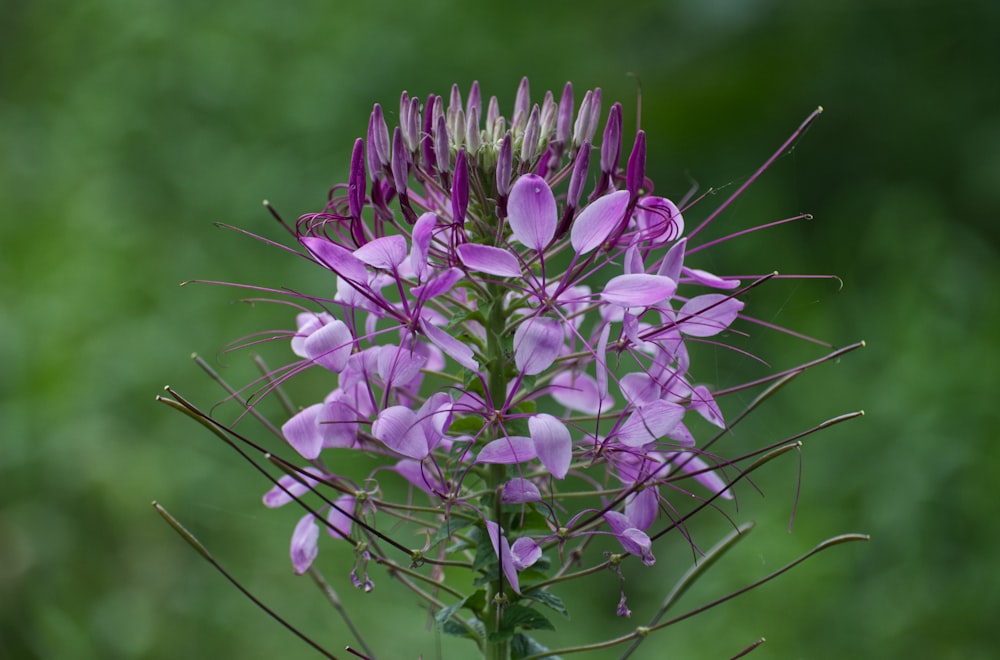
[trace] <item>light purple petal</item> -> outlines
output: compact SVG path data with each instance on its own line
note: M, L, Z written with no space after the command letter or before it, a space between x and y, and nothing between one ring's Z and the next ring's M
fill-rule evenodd
M377 368L379 376L384 383L400 385L408 383L418 374L420 369L424 366L427 360L426 356L402 346L392 345L377 347Z
M608 398L608 372L606 358L607 349L610 333L610 324L605 324L601 331L596 349L596 378L599 396L602 400Z
M725 330L735 319L744 306L744 303L734 298L730 298L722 294L707 294L693 298L683 305L678 314L679 330L689 336L706 337L715 335Z
M725 422L722 414L713 396L707 387L700 385L693 388L690 407L696 411L706 420L720 428L725 428Z
M686 238L683 238L678 241L670 248L660 264L657 274L668 277L676 282L679 281L683 266L683 260L686 248Z
M353 338L349 329L342 321L334 320L311 333L303 345L306 355L316 363L337 374L344 369L353 349Z
M660 398L660 387L654 379L649 375L645 373L632 372L621 377L620 384L624 397L634 406L642 406L650 403Z
M726 289L733 289L740 286L740 281L732 279L724 279L706 271L697 269L685 268L683 270L684 275L688 276L701 284L715 288Z
M572 458L572 442L570 432L563 423L551 415L542 413L531 417L528 421L530 434L538 457L541 462L556 479L563 479L567 474Z
M421 215L417 220L412 228L411 233L412 246L410 259L413 270L419 279L423 280L428 269L428 256L429 248L437 221L437 215L429 212Z
M656 562L651 551L651 541L645 533L635 527L631 520L623 514L613 511L609 511L604 514L604 518L624 549L628 552L642 558L643 563L648 566L652 565Z
M537 456L534 444L531 438L520 436L509 436L511 437L500 438L485 445L477 457L476 463L501 464L516 464L525 462L533 459Z
M584 208L573 222L570 234L571 243L576 253L581 255L588 253L600 245L621 222L630 198L628 191L620 190L601 197Z
M511 189L507 206L508 216L507 220L512 230L514 240L537 251L543 250L553 238L558 220L557 208L554 196L547 182L541 177L534 174L526 174L517 179Z
M319 427L319 418L324 408L324 404L315 404L297 413L282 426L282 432L287 442L305 459L312 460L318 457L323 446L324 439Z
M291 340L291 347L293 352L300 357L307 358L309 357L305 350L305 342L311 334L321 327L336 320L329 314L325 312L317 313L306 312L296 315L297 329L296 333Z
M351 527L353 521L348 514L354 514L355 498L351 495L344 495L333 501L336 506L331 508L327 515L327 521L330 525L326 528L328 532L333 538L342 539L350 538Z
M521 273L520 265L516 257L505 249L469 243L457 246L457 253L463 264L469 269L503 277L519 277Z
M607 302L627 307L648 307L671 297L676 290L676 283L669 278L663 276L648 274L619 275L608 281L600 296Z
M373 239L353 252L354 257L368 265L378 269L391 270L399 266L406 258L407 254L405 237L398 235L391 235Z
M706 462L691 452L679 452L671 457L671 461L680 467L686 473L693 473L696 480L713 493L719 493L723 499L733 499L733 495L727 485L715 470L709 470Z
M674 241L683 233L684 227L683 217L675 204L671 201L661 197L652 196L641 199L634 215L642 240L650 242L654 245Z
M318 553L319 528L312 514L306 514L296 526L291 539L290 554L294 572L300 575L308 570Z
M628 496L625 503L625 515L631 522L633 526L641 530L647 530L655 520L658 512L658 488L651 486L647 486L642 489Z
M307 492L318 482L308 476L297 473L296 475L286 474L278 479L278 483L263 496L263 503L270 508L280 507ZM319 476L319 470L308 466L305 470L315 476Z
M598 391L597 381L586 373L575 373L563 371L559 373L552 379L549 392L555 401L568 408L590 415L611 409L614 405L613 399L607 396L602 400Z
M515 332L513 341L514 345L515 363L518 369L526 375L535 375L547 369L558 356L563 346L563 326L558 320L546 317L535 316L522 321Z
M323 264L339 275L354 282L363 284L367 282L368 273L364 263L353 255L350 251L323 238L313 237L302 237L300 242Z
M403 406L392 406L383 410L372 424L372 435L382 442L388 447L398 453L411 458L421 459L427 456L429 452L426 436L418 422L418 416L416 412Z
M541 501L541 495L539 490L531 481L521 478L514 478L504 484L501 497L502 502L510 504L515 503L524 503Z
M452 337L443 330L427 322L421 324L422 329L428 338L433 343L445 354L467 369L478 370L478 364L474 358L474 354L471 348Z
M412 290L412 294L420 301L428 300L451 290L455 283L465 275L462 270L458 268L450 268L441 273L435 278L424 285L416 287Z
M648 443L661 439L682 420L685 410L682 406L670 402L659 400L635 410L619 428L616 437L622 444L631 447L639 447Z
M511 547L515 570L520 571L531 566L540 559L542 555L542 551L539 545L534 540L529 537L521 537L514 541Z
M410 483L429 495L439 494L445 491L443 487L436 479L431 471L423 469L421 461L407 459L403 459L390 469L404 477Z
M511 551L509 542L499 526L494 521L484 521L493 546L494 551L498 558L504 574L508 582L516 593L520 594L519 583L515 561Z

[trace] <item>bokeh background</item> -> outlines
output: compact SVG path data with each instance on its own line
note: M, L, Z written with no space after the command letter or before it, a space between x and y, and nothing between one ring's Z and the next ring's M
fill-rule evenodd
M578 92L599 85L634 118L637 74L656 190L678 198L692 185L733 187L745 179L818 103L827 110L796 147L719 220L717 235L808 210L816 219L758 234L706 255L708 268L724 272L837 273L845 283L784 281L753 295L774 320L842 346L864 338L869 347L808 374L754 417L738 440L753 445L863 407L867 416L809 439L802 453L802 490L793 530L787 531L799 469L795 457L768 466L759 476L766 498L747 492L737 516L760 524L680 605L688 609L764 574L838 532L867 532L872 542L835 548L758 591L659 634L640 657L730 657L762 635L768 640L752 658L993 658L1000 648L1000 593L997 430L1000 425L1000 261L1000 4L986 0L848 0L824 3L757 0L472 3L453 0L343 2L7 1L0 13L0 658L316 657L246 601L165 525L149 505L158 499L190 527L246 585L335 652L351 640L312 584L291 575L286 546L297 512L263 510L258 500L267 485L210 435L152 400L165 383L208 405L222 394L188 359L197 350L237 383L253 374L245 354L222 355L225 343L256 330L289 326L284 311L236 304L233 289L176 285L194 277L317 289L316 273L298 261L212 225L223 221L277 238L281 234L259 204L266 197L289 219L322 206L328 186L345 178L352 139L363 134L374 101L393 109L403 88L422 97L476 80L509 111L520 76L530 75L534 99L572 79ZM406 595L380 574L374 595L357 594L345 581L349 555L326 543L319 561L385 658L464 657L473 649L437 639ZM629 572L635 621L614 621L617 583L609 574L568 595L575 625L589 642L641 622L692 557L688 548L661 549L655 573ZM764 334L759 349L780 366L810 351ZM701 529L703 546L727 528L716 521ZM691 225L711 209L712 199L689 215ZM569 638L539 635L554 646Z

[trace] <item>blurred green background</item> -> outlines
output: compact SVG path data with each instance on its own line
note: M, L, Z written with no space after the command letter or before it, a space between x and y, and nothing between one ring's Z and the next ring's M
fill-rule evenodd
M167 382L205 405L222 396L188 359L193 350L205 355L236 383L251 377L246 354L221 355L226 342L257 330L290 326L285 310L238 305L233 289L176 286L182 279L207 278L318 290L316 272L286 255L212 226L218 220L279 238L260 201L267 197L288 219L322 206L328 186L345 178L352 139L363 134L374 101L394 110L402 88L422 97L476 80L509 111L520 76L530 75L534 99L571 79L579 92L599 85L634 118L637 75L641 78L650 172L660 193L679 199L695 179L702 188L741 183L818 103L827 110L796 148L716 223L715 236L808 210L815 218L705 252L703 265L720 272L837 273L846 284L779 282L753 296L772 319L842 346L865 338L868 348L810 373L761 411L735 439L754 446L859 407L867 416L809 439L803 451L802 493L793 531L788 533L798 467L794 457L769 466L759 476L767 498L745 493L739 519L757 519L761 527L686 597L681 608L692 607L770 571L834 533L868 532L872 542L835 548L773 584L654 637L642 657L730 657L762 635L768 639L754 658L993 658L1000 644L994 619L1000 608L997 427L1000 386L1000 85L1000 3L854 0L833 3L718 0L547 3L391 2L7 1L0 13L0 658L316 657L246 601L170 530L149 506L157 498L188 525L243 582L335 652L351 641L311 583L291 575L286 546L297 512L264 510L258 502L266 484L205 431L152 400ZM350 556L327 542L320 563L386 658L462 657L473 649L437 641L404 593L378 571L373 595L355 593L344 579ZM570 596L574 622L589 640L639 624L692 557L688 548L662 546L654 573L629 572L635 620L612 621L618 585L606 574ZM817 353L762 332L760 348L778 367ZM726 528L717 520L699 540L706 547ZM703 205L687 217L690 227L712 207Z

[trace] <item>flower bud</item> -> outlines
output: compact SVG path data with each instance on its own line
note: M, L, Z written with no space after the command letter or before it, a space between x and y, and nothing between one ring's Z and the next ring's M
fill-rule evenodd
M516 134L520 134L525 128L530 110L530 98L528 78L524 76L519 85L515 101L514 109L511 121L511 130Z
M448 132L446 126L446 121L444 116L438 116L434 133L433 133L435 157L438 170L442 177L446 176L450 167L450 161Z
M635 141L628 162L626 172L626 187L634 200L643 186L645 175L646 145L645 133L643 130L639 130L636 135Z
M573 105L574 105L572 84L567 82L564 88L558 108L558 114L556 128L556 141L563 145L567 144L571 138L571 134L573 118Z
M451 198L452 204L452 212L455 223L459 227L464 223L469 201L469 177L466 154L463 148L457 152L455 164Z
M601 170L603 174L614 174L620 159L622 136L622 109L620 103L615 102L611 107L604 131L601 149Z
M538 106L536 104L532 109L531 113L526 125L521 145L520 160L524 163L529 163L534 159L537 154L540 131L540 115Z
M512 171L512 163L513 159L512 150L512 137L508 134L504 136L498 155L496 173L496 179L498 195L502 198L506 198L510 192Z

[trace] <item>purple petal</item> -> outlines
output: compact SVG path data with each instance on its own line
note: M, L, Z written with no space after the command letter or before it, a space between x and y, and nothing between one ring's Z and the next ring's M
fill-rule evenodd
M508 201L508 221L513 233L513 238L522 244L538 251L543 250L552 239L558 220L556 202L550 187L543 178L534 174L526 174L517 179L511 189Z
M393 406L383 410L372 424L372 435L382 442L388 447L398 453L411 458L421 459L427 456L429 452L426 437L418 422L418 416L416 412L403 406Z
M682 420L685 410L682 406L670 402L659 400L642 407L633 412L625 422L619 427L616 437L622 444L631 447L639 447L648 443L661 439Z
M421 323L421 328L429 339L433 343L444 353L453 359L460 365L471 370L478 370L478 364L474 358L474 354L471 348L452 337L443 330L429 323Z
M462 270L458 268L449 268L424 285L416 287L412 290L412 294L416 297L418 301L425 301L436 297L451 290L455 283L465 275Z
M686 267L682 269L684 274L701 284L712 287L729 290L740 286L740 280L726 280L706 271L697 269L690 269Z
M529 430L538 457L541 462L556 479L563 479L567 474L572 458L572 442L570 432L561 421L549 414L538 414L529 419Z
M300 575L308 570L318 553L319 528L312 514L306 514L296 526L291 539L290 554L294 572Z
M647 530L655 520L658 510L658 491L656 487L648 486L626 497L625 514L635 528L642 530Z
M570 235L572 245L576 253L581 255L589 252L599 246L620 223L629 201L629 193L625 190L620 190L601 197L584 208L573 222Z
M418 278L422 280L426 275L428 267L428 256L429 248L437 221L437 215L429 212L421 215L412 227L411 234L412 245L411 250L411 267Z
M643 563L648 566L652 565L656 562L651 551L651 540L644 532L636 528L630 520L623 514L613 511L609 511L604 514L604 518L624 549L628 552L642 558Z
M355 498L351 495L343 495L334 501L335 506L331 508L327 515L327 521L329 525L327 528L328 533L335 538L342 539L350 538L351 527L353 522L348 513L353 514L355 505Z
M725 428L725 422L722 414L713 396L706 386L700 385L693 388L690 407L700 414L704 419L720 428Z
M551 381L549 393L556 402L568 408L590 415L594 415L612 408L614 404L613 400L607 396L602 400L598 391L597 381L586 373L573 373L564 371L557 374Z
M421 461L407 459L403 459L390 469L404 477L410 483L429 495L441 494L444 490L442 484L435 479L432 473L427 470L423 469Z
M521 273L520 265L516 257L505 249L469 243L465 243L457 247L458 256L464 265L470 269L494 275L505 277L519 277Z
M524 503L541 501L541 495L537 487L531 481L521 478L514 478L504 484L502 491L501 499L503 503Z
M286 474L278 479L278 483L263 496L263 503L270 508L280 507L307 492L318 482L308 476L297 473L296 475ZM304 470L315 476L319 476L319 469L308 467Z
M427 356L405 347L393 345L377 347L377 370L380 378L388 385L394 384L401 385L408 383L418 374L420 369L426 364Z
M334 272L343 277L356 283L366 283L368 275L364 263L353 255L350 251L323 238L313 237L304 237L299 240L313 255L320 262Z
M686 248L686 238L682 238L673 245L668 251L661 263L657 273L658 275L665 276L675 281L679 281L683 266L683 261Z
M625 397L633 406L642 406L659 399L661 392L660 387L657 383L650 375L644 373L633 372L624 375L620 380L620 386Z
M654 196L649 196L640 200L634 216L642 241L657 245L675 241L683 233L684 225L683 217L676 205L670 199Z
M600 296L607 302L627 307L648 307L671 297L676 290L676 283L669 278L663 276L648 274L619 275L609 280Z
M515 562L510 547L509 542L499 526L494 521L485 521L486 527L492 543L494 551L498 558L504 574L508 582L516 593L520 594L519 583Z
M723 499L733 499L733 495L726 484L718 475L716 471L708 469L708 464L696 455L690 452L680 452L671 457L671 461L680 467L686 473L693 473L696 480L713 493L719 493Z
M305 341L303 346L305 354L316 363L337 374L344 369L353 349L353 338L348 328L343 322L335 320L314 331Z
M602 400L608 398L608 372L606 358L607 349L610 333L610 324L605 324L601 332L596 349L596 371L598 390L599 395Z
M730 298L723 294L706 294L693 298L685 303L678 313L679 328L681 332L689 336L706 337L715 335L725 330L735 319L744 306L744 303L734 298Z
M324 404L315 404L299 412L282 425L282 432L287 442L305 459L312 460L318 457L322 448L324 439L319 427L318 419L324 408Z
M547 369L558 356L563 346L563 326L558 320L546 317L535 316L522 321L515 332L513 341L514 345L515 363L518 369L526 375L535 375Z
M485 445L477 457L476 463L501 464L519 464L534 459L536 455L535 445L531 438L520 436L509 436L511 437L500 438Z
M407 254L405 237L398 235L392 235L374 239L353 252L355 258L374 268L386 270L396 269L406 258Z
M511 552L516 570L520 571L531 566L540 559L542 555L542 551L539 545L532 539L528 537L520 537L511 546Z

